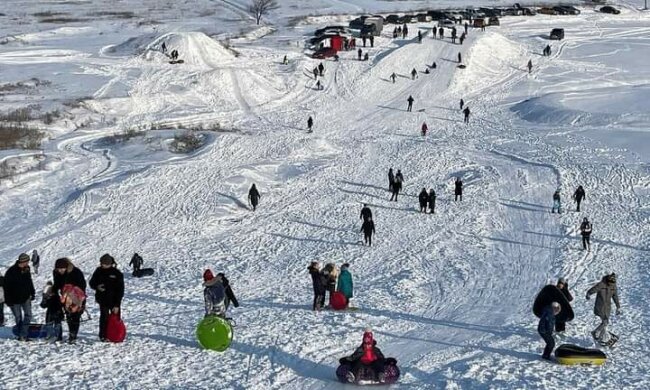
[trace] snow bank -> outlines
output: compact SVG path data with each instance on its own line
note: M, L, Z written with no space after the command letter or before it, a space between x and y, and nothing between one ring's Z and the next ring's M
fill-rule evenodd
M187 32L185 33L169 33L162 36L155 40L146 47L144 56L147 60L164 61L168 61L168 57L162 53L162 44L165 43L167 50L167 54L174 50L179 51L179 58L188 64L212 68L229 64L235 57L233 53L218 42L200 32Z

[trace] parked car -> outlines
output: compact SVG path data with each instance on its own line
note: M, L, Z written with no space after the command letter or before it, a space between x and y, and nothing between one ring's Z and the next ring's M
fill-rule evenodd
M451 26L455 25L454 21L453 21L449 19L443 19L438 21L438 26Z
M401 24L406 23L412 23L417 21L417 18L413 15L402 15L404 16L400 17L399 23Z
M547 15L558 15L558 11L557 10L553 8L544 7L537 10L537 13Z
M502 10L502 15L511 16L518 16L523 14L523 12L521 9L517 8L506 8Z
M495 16L491 16L493 17L489 17L489 20L488 25L493 26L499 26L500 24L499 18Z
M323 28L317 29L313 35L318 36L326 34L332 32L332 33L336 32L345 33L347 32L347 28L345 26L341 26L335 25L337 26L327 26Z
M324 59L332 57L336 55L337 51L334 49L330 47L327 47L320 49L315 52L312 54L312 58L317 59Z
M355 30L360 30L363 28L365 19L358 18L349 22L349 28Z
M556 7L565 10L566 14L571 15L579 15L581 11L578 9L572 6L566 5L563 5Z
M536 11L534 9L525 7L520 9L522 10L522 13L523 15L528 16L532 16L536 15Z
M564 29L560 28L553 28L549 36L550 39L553 40L560 40L564 39Z
M421 13L416 15L418 22L430 22L432 19L433 18L429 15L425 13Z
M398 24L399 22L400 17L398 15L392 14L390 15L389 15L385 18L385 22L388 24Z
M620 14L620 10L617 9L611 6L604 6L599 9L599 11L602 13L616 14Z

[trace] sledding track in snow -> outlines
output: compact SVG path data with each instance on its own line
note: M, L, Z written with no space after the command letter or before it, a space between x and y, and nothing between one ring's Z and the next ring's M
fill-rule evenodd
M57 186L32 193L3 193L2 222L24 219L2 240L6 259L30 245L43 245L44 269L50 268L55 256L67 253L88 273L103 252L115 254L123 268L135 249L158 271L155 279L128 279L123 315L131 333L126 345L97 344L94 324L83 324L79 346L22 345L3 339L0 364L13 364L20 377L45 386L169 388L208 388L218 383L223 388L286 389L339 389L333 374L339 357L356 347L363 327L372 326L385 354L398 357L404 378L396 388L493 388L588 387L594 383L643 388L648 380L641 373L649 366L643 329L648 323L642 300L634 300L649 284L641 262L648 252L647 168L618 150L587 142L578 123L561 136L548 135L561 129L522 122L509 108L511 100L546 92L545 69L560 65L568 71L579 66L596 71L599 67L571 57L573 43L550 59L542 59L531 78L522 67L541 42L532 36L547 30L550 19L542 17L517 25L483 33L472 31L462 51L469 68L460 71L453 62L460 46L437 40L382 42L371 53L370 64L354 60L356 53L345 53L339 63L326 62L325 91L308 90L309 79L286 87L284 96L256 105L249 102L252 94L240 85L248 70L211 63L204 70L162 70L138 58L125 67L143 68L138 77L128 76L134 104L125 115L124 127L151 121L192 123L225 119L238 126L249 126L245 132L220 133L197 155L136 169L115 159L108 170L104 151L81 147L100 134L75 134L57 143L67 169L47 173L30 187L37 190L57 179L70 186L64 192ZM570 326L568 340L585 344L592 322L583 291L603 273L616 268L627 315L615 323L629 332L604 369L570 370L538 362L539 344L529 306L536 292L545 282L563 274L572 282L578 319ZM202 314L200 276L205 266L227 272L243 305L232 312L237 322L233 347L223 355L198 350L192 329ZM310 261L352 263L359 313L309 312L311 285L305 268ZM582 214L550 215L550 195L559 184L566 198L577 182L589 189L585 207L595 225L594 248L587 256L578 250L577 225ZM371 206L378 228L372 249L360 246L358 211L364 202ZM407 182L399 202L388 202L386 171L390 166L403 171ZM421 215L417 208L417 195L423 186L438 191L437 214ZM438 69L413 81L401 76L395 86L386 80L392 71L405 76L414 65L419 71L436 58ZM248 211L244 196L251 182L256 182L264 197L257 212ZM452 201L452 179L459 174L465 179L464 201ZM464 96L473 112L470 125L464 125L456 102ZM293 71L296 78L319 62L303 59ZM213 92L215 87L242 92L239 99L222 100L228 93ZM24 383L3 373L0 378L10 389ZM317 120L313 135L303 132L309 114ZM404 113L409 93L416 98L414 113ZM418 128L426 119L431 133L423 139ZM179 98L166 89L177 84L186 98ZM208 83L191 84L193 73ZM630 233L621 237L619 226L630 226ZM32 203L21 207L26 195ZM591 40L586 34L575 42Z

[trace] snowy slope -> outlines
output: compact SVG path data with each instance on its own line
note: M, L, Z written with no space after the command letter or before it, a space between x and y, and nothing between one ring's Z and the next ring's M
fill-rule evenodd
M123 270L135 250L157 271L153 279L128 278L123 313L130 335L123 345L100 344L96 339L96 319L82 325L79 345L18 344L6 328L0 329L0 366L2 388L101 388L340 389L334 375L338 358L353 351L365 326L371 326L385 354L397 357L404 376L396 388L648 388L648 279L650 172L647 134L650 71L644 64L650 17L629 6L617 17L586 10L577 17L502 18L502 26L470 33L463 47L427 37L418 45L414 27L408 40L379 37L367 63L356 61L356 52L343 53L339 62L325 61L324 91L316 91L308 72L320 62L304 57L293 43L318 26L306 23L259 39L235 40L235 57L219 35L248 24L239 2L227 1L217 16L201 17L197 14L213 4L204 1L187 10L187 17L156 28L106 20L84 29L57 28L22 32L21 39L0 48L1 82L49 76L54 86L23 97L28 100L88 97L70 122L93 117L94 123L71 132L72 124L57 123L45 148L46 168L0 183L0 259L8 267L19 252L40 249L43 273L34 278L38 289L45 284L56 257L67 255L89 275L104 252L114 255ZM597 325L583 293L606 272L617 272L624 315L613 320L612 328L623 336L602 368L568 368L540 362L541 344L530 308L538 289L561 275L568 278L575 296L576 320L568 326L567 341L591 346L589 331ZM234 345L223 354L202 351L194 341L194 326L202 316L201 275L206 266L227 273L243 306L231 312L236 322ZM312 261L351 263L358 313L311 312L311 283L305 267ZM211 126L217 123L226 131L210 133L208 145L190 155L174 155L164 149L171 131L152 131L125 143L109 144L104 137L129 129ZM550 195L559 185L566 200L579 183L588 191L583 213L550 214ZM361 247L358 214L363 202L371 206L378 231L373 248ZM350 12L393 10L372 2L328 1L308 5ZM389 167L403 171L407 183L399 202L389 202L386 174ZM421 187L435 188L439 195L436 215L421 215L416 206ZM578 225L584 215L595 223L591 253L579 251ZM564 26L568 39L553 45L550 59L539 56L550 28ZM179 48L185 66L171 66L157 49L162 41ZM254 181L263 195L256 213L248 210L245 193ZM459 175L466 182L463 202L452 201L453 181ZM171 10L143 2L132 10L152 9L152 19L168 15ZM463 97L472 111L470 125L464 125L457 103ZM386 7L418 7L414 2L386 2ZM304 132L308 115L315 118L314 134ZM415 97L414 113L405 113L407 95ZM458 69L455 62L460 49L468 68ZM418 134L423 120L430 126L427 138ZM434 60L439 66L428 75L421 72ZM530 57L535 65L531 76L523 68ZM415 82L407 75L413 67L420 72ZM223 18L223 27L214 27L211 17ZM400 75L394 85L387 79L393 71ZM291 64L278 64L286 52ZM0 102L3 110L17 100ZM292 14L283 8L275 18Z

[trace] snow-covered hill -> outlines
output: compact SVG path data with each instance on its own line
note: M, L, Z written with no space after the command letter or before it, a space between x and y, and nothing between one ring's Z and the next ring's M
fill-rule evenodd
M419 25L426 38L418 45L415 26L407 39L391 39L389 29L368 49L369 62L356 61L356 52L342 53L340 62L325 60L324 91L317 91L310 71L321 62L305 57L296 42L333 17L306 17L335 8L342 14L425 7L433 2L321 1L308 3L301 12L295 1L272 14L277 30L261 39L242 10L243 1L183 3L127 2L138 16L129 19L101 18L93 23L79 21L63 27L39 23L36 31L9 18L2 35L14 37L0 48L0 83L14 83L34 77L51 82L28 92L4 94L0 109L47 101L53 108L63 100L83 100L83 105L65 105L68 115L51 126L42 168L0 183L0 265L10 266L19 253L37 248L44 262L34 279L38 290L47 282L56 257L68 256L89 276L103 253L113 254L123 270L136 250L157 273L153 278L127 278L123 314L130 333L124 345L98 342L95 304L88 304L93 320L82 324L79 344L17 343L7 327L0 329L0 388L100 388L340 389L334 374L339 358L352 352L366 326L372 327L383 352L398 359L404 376L394 388L434 389L533 388L607 388L642 389L650 387L647 328L650 322L646 292L650 285L646 264L650 249L649 70L646 65L650 15L625 2L621 15L603 15L586 6L580 16L503 17L499 28L471 29L464 46L430 38L430 22ZM623 311L610 325L622 337L603 367L564 367L539 360L542 345L531 306L538 289L562 275L569 280L577 319L568 324L566 342L592 346L590 331L598 324L584 292L608 272L617 272ZM233 347L222 354L199 349L193 331L203 314L201 276L205 267L227 274L242 305L231 313L236 323ZM311 281L306 269L310 261L351 263L358 312L311 312ZM186 156L170 153L166 146L175 128L211 128L205 146ZM359 211L364 202L371 207L378 232L371 248L361 246ZM400 168L407 182L398 202L389 202L387 170ZM60 7L72 17L86 18L93 3L70 6L52 2L52 8L17 8L28 15ZM436 215L420 214L416 197L423 187L439 193ZM578 226L584 216L593 221L592 252L581 251ZM588 191L582 213L574 212L569 197L579 184ZM255 214L246 205L246 192L255 182L263 196ZM560 187L568 213L550 214L551 194ZM160 128L120 143L109 142L115 132ZM173 66L159 50L163 41L186 61ZM453 201L453 180L460 176L466 185L463 202ZM566 40L552 43L544 38L554 26L566 29ZM462 97L471 110L470 123L464 125L458 103ZM286 16L305 16L296 26L283 25ZM415 97L414 112L406 113L407 96ZM553 49L550 58L538 55L548 42ZM309 115L315 119L314 133L305 132ZM460 51L467 67L459 70L456 60ZM425 138L418 131L425 120L430 130ZM161 24L138 23L148 18L164 20ZM534 65L532 75L524 67L530 58ZM45 314L35 306L36 318L42 320ZM413 68L419 71L416 81L409 78ZM434 60L438 68L423 73Z

